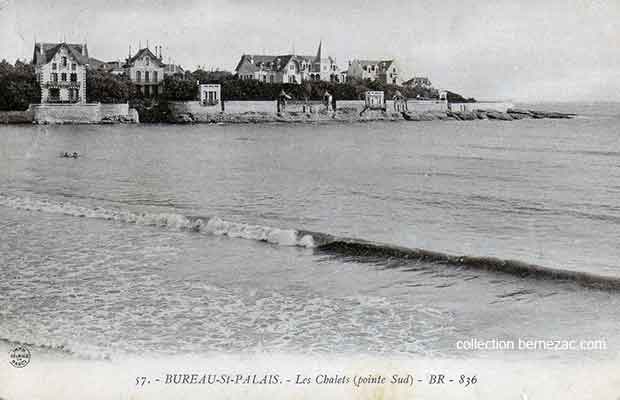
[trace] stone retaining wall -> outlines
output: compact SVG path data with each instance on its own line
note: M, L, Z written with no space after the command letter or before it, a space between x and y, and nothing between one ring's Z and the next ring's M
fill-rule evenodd
M33 110L29 106L29 109L24 111L0 111L0 124L13 124L28 123L32 123L34 119L34 114Z
M98 102L93 104L42 104L30 105L34 112L34 121L38 123L96 123L101 122L101 106Z
M100 114L102 119L109 118L128 117L129 111L129 107L128 103L114 104L105 104L101 103L100 106Z
M514 108L514 104L507 102L476 102L474 103L449 103L449 110L453 112L470 112L482 110L485 111L494 111L506 113L510 109Z

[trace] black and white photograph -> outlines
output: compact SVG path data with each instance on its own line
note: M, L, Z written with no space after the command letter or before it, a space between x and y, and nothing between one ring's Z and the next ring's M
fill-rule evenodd
M620 400L620 3L616 0L288 0L148 0L0 0L0 400L414 400Z

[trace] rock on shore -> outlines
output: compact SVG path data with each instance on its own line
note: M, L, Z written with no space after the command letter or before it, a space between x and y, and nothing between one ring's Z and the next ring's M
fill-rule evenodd
M485 120L512 121L530 118L536 119L547 118L559 118L563 119L575 117L574 115L554 112L547 112L528 110L510 109L505 112L490 110L482 110L454 112L450 111L402 112L401 113L377 110L367 110L362 116L356 108L341 108L335 112L323 110L318 112L282 112L277 114L264 112L250 112L230 114L226 113L198 114L185 113L173 116L170 122L183 124L192 123L268 123L272 122L293 123L305 123L334 121L344 122L395 121L428 121L445 120L462 121Z

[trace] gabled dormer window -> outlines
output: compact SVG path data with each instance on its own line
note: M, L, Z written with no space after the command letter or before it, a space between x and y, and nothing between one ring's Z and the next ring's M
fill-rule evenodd
M67 57L62 57L62 66L65 67L67 66Z
M145 60L145 63L147 66L150 65L150 59L149 57L145 57L144 62Z
M76 67L77 67L75 63L72 63L71 67L72 71L76 71Z
M52 63L52 70L57 70L57 65L56 63Z

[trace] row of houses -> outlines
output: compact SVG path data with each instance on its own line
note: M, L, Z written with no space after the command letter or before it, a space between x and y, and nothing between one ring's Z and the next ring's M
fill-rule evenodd
M141 48L133 55L130 48L128 56L125 60L105 62L89 56L87 44L62 43L41 43L37 42L34 46L33 61L37 79L41 87L41 102L46 103L86 103L86 74L88 70L96 70L109 72L116 75L125 75L137 86L143 95L148 97L157 96L161 93L165 76L185 73L179 65L164 63L161 46L156 46L153 53L149 47Z
M341 70L333 57L322 57L322 42L320 42L315 56L310 56L293 54L267 55L243 54L240 59L235 69L238 78L244 80L256 80L271 83L295 83L299 84L306 81L323 81L339 83L344 83L354 79L376 81L388 84L431 87L430 79L423 77L416 77L403 83L402 74L399 66L395 59L377 60L366 60L356 59L349 61L347 70Z
M128 56L123 60L105 62L89 56L87 44L61 43L38 43L34 45L33 63L35 67L36 75L41 87L41 98L43 103L86 103L86 74L88 70L97 70L125 76L133 82L145 97L156 97L162 92L164 77L171 75L184 75L184 70L178 65L163 62L162 46L155 46L154 53L149 47L141 48L133 55L130 46ZM403 83L401 72L396 60L353 60L349 62L347 70L340 70L334 58L322 56L322 43L319 43L316 55L310 56L291 54L273 56L244 54L239 61L235 70L239 80L255 80L271 83L287 83L300 84L307 81L322 81L342 83L355 79L378 81L389 84L397 84L431 86L429 78L415 78Z

